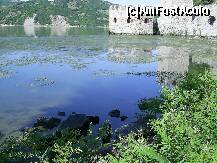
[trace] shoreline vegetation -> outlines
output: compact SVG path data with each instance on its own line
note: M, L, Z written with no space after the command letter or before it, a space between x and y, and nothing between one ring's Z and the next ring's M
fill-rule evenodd
M66 25L68 26L63 25L63 26L60 27L71 28L88 28L88 26L86 25L81 26L77 25L72 26L74 25ZM0 27L23 27L26 25L12 25L4 24L0 24ZM44 27L54 27L54 25L50 24L52 25L44 25L37 24L33 25L33 26L37 28ZM89 27L104 28L108 28L108 26L106 25L102 26L91 26ZM32 25L28 25L31 26L32 26Z
M216 162L217 144L216 118L217 106L217 81L207 66L200 67L198 64L195 69L191 69L177 85L172 88L164 87L159 98L155 99L146 99L139 101L138 107L143 111L142 119L143 127L124 136L121 136L116 133L116 138L112 140L112 127L110 122L106 121L100 126L97 132L93 132L93 125L97 123L97 117L87 116L94 123L90 123L83 134L81 130L66 128L45 136L37 129L33 127L26 130L21 137L11 137L7 139L2 143L0 151L0 159L4 162L66 162ZM117 109L112 112L120 114ZM39 125L42 121L37 122Z

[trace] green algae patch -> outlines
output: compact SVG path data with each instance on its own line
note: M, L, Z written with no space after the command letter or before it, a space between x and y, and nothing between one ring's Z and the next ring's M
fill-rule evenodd
M35 78L31 84L28 86L32 87L45 86L50 86L54 84L55 82L55 81L50 79L46 77L38 77L40 78Z

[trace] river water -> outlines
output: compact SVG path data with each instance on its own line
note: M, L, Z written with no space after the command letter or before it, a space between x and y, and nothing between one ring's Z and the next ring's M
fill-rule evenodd
M29 27L0 27L0 131L7 134L11 134L26 126L31 126L37 118L44 116L50 116L58 117L58 111L65 111L67 116L73 112L83 114L100 116L100 124L107 119L111 121L113 128L117 128L123 125L135 121L140 111L137 104L140 99L145 98L150 98L159 96L162 86L169 85L175 85L177 78L176 74L183 74L196 65L206 65L212 67L212 71L217 75L217 44L216 40L183 38L177 37L149 36L138 36L108 35L107 29L99 28L64 28L60 29L43 27L39 28ZM107 114L114 109L119 109L122 115L128 116L128 120L122 121L118 118L112 118Z

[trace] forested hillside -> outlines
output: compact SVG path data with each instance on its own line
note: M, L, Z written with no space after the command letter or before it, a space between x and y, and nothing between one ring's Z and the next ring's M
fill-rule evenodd
M108 9L111 4L109 2L101 0L55 0L54 2L50 2L47 0L31 0L27 2L19 2L19 1L11 3L6 3L7 1L5 0L0 2L0 24L22 25L27 17L33 17L36 13L35 22L42 25L51 24L51 20L50 16L61 15L66 17L67 22L71 25L101 25L108 25Z
M194 5L206 5L211 4L216 1L214 0L192 0L194 1Z

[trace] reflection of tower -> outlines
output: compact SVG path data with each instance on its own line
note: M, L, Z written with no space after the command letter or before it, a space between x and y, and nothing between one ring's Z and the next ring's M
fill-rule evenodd
M152 51L150 50L145 50L141 48L137 48L131 47L133 48L125 47L116 47L114 48L109 48L108 52L108 56L109 60L114 61L112 62L123 63L129 63L134 64L145 63L152 62L153 60Z
M175 48L171 47L162 46L160 47L159 48L159 53L158 70L159 72L163 72L165 76L158 76L158 80L160 83L171 84L174 82L175 82L177 76L182 75L186 72L188 71L189 61L189 54L183 49L179 48Z
M30 18L27 18L24 23L24 31L27 36L34 36L35 37L36 36L35 32L35 28L34 17Z
M54 36L65 36L67 32L68 28L68 27L60 25L56 26L52 26L51 29L51 35Z
M159 49L159 59L160 59L158 63L158 71L174 72L177 73L184 74L187 70L188 72L189 60L189 54L184 50L180 48L175 48L171 47L161 46Z

